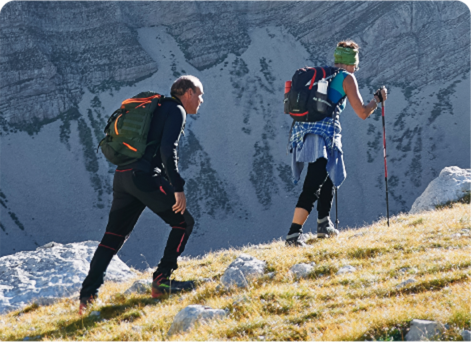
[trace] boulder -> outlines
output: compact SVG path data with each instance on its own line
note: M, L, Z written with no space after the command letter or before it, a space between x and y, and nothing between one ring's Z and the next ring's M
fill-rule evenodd
M149 280L137 280L132 284L130 288L129 288L123 293L125 294L129 294L134 293L143 294L147 293L150 289L152 282Z
M74 296L80 289L83 281L88 273L91 259L99 243L95 241L85 241L87 242L63 244L52 242L38 248L34 251L25 251L5 256L0 258L0 313L21 308L30 303L35 302L39 304L51 304L60 298ZM135 276L131 269L115 255L107 270L105 280L116 281L125 281Z
M404 287L408 285L409 284L416 282L416 280L414 279L409 279L407 280L403 282L402 282L396 286L396 289L399 289Z
M189 305L178 313L175 317L173 322L168 332L168 336L187 331L193 327L197 323L201 324L205 324L210 320L218 318L222 318L227 315L226 311L219 309L213 309L207 306L197 305Z
M433 180L426 188L422 195L415 200L409 213L412 214L418 213L422 211L433 210L438 205L444 204L450 201L457 201L470 192L471 186L471 169L462 169L453 165L452 167L445 167L440 173L439 177Z
M229 287L236 286L243 288L248 287L248 283L247 280L241 270L234 268L228 268L221 279L221 281L225 287Z
M346 273L351 273L356 271L356 270L353 266L347 265L342 267L341 267L336 274L339 275Z
M463 330L461 333L461 335L463 339L463 341L471 341L471 331L467 330Z
M444 325L438 322L425 320L413 319L411 323L410 331L406 334L406 341L425 341L435 339L440 336L445 329Z
M241 287L246 287L248 284L246 279L252 279L260 277L264 274L266 266L266 262L256 259L256 258L246 254L241 254L238 258L229 265L220 281L227 287L234 285Z
M314 262L313 262L309 264L303 263L297 264L292 267L291 266L290 272L292 272L296 277L297 278L304 278L308 277L311 272L313 271L315 264Z

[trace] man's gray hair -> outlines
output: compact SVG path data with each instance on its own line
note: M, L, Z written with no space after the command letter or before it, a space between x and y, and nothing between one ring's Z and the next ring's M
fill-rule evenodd
M197 86L198 87L202 90L202 84L200 80L196 77L191 75L183 75L178 78L172 85L170 92L171 96L176 97L183 96L181 95L185 94L188 89L193 89L191 90L196 91Z

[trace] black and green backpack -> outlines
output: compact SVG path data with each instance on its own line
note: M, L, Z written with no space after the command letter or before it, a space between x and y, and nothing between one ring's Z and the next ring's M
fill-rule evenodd
M154 92L142 92L135 96L122 102L122 106L110 116L104 130L105 136L100 143L99 146L107 160L116 165L121 166L132 163L140 159L144 154L147 147L158 142L147 142L148 135L153 115L157 107L161 105L162 101L169 98Z

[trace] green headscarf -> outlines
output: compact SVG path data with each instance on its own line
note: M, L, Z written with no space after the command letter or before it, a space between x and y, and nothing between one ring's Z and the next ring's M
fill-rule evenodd
M334 56L334 63L350 65L357 65L359 62L358 51L359 53L358 49L347 48L343 47L338 47L335 49Z

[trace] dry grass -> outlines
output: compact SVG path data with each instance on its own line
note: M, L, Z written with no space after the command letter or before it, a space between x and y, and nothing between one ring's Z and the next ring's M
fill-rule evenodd
M78 301L65 299L51 306L32 305L22 310L9 313L0 317L0 340L22 340L26 337L35 340L168 340L167 332L175 315L189 304L201 304L229 310L229 314L225 319L199 326L184 334L173 336L170 340L402 340L413 318L435 320L449 324L450 328L441 339L448 340L461 340L460 332L463 328L470 329L470 275L471 271L470 238L462 235L462 229L470 227L470 209L468 204L456 204L431 212L414 215L400 215L392 218L390 228L383 220L358 230L348 230L341 233L339 238L330 240L310 239L310 249L286 248L281 240L268 244L221 251L181 262L175 277L181 279L214 278L215 282L201 284L194 292L152 300L149 295L125 295L121 294L136 280L149 278L151 274L143 274L128 283L106 283L100 291L100 301L92 306L82 319L77 313ZM217 289L218 281L226 267L242 252L267 261L269 271L277 272L273 279L263 278L250 284L250 288L228 291ZM296 280L288 271L294 264L313 261L316 266L309 279ZM337 269L345 265L354 266L358 272L336 276ZM399 289L395 286L411 277L417 281ZM100 311L100 317L89 315L93 311Z

